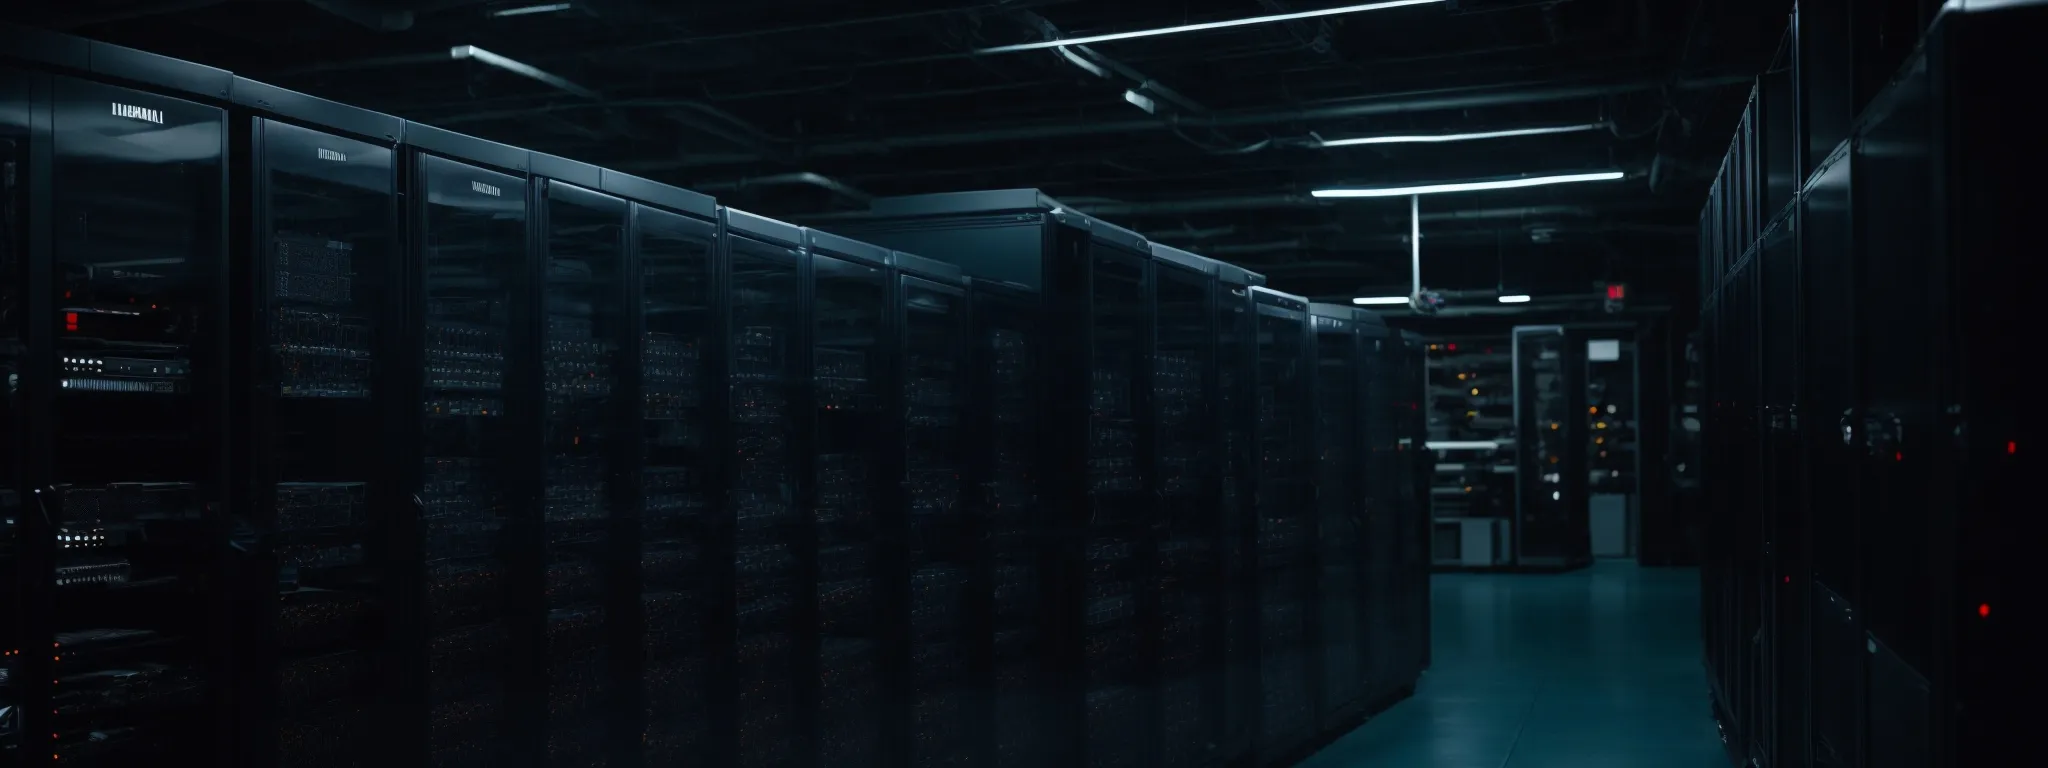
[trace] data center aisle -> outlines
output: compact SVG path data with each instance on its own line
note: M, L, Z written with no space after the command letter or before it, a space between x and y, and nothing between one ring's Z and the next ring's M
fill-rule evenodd
M1589 569L1561 575L1438 574L1433 581L1433 660L1416 693L1303 763L1304 768L1402 767L1447 768L1724 768L1728 765L1712 720L1699 631L1699 576L1696 570L1640 568L1631 562L1601 562Z

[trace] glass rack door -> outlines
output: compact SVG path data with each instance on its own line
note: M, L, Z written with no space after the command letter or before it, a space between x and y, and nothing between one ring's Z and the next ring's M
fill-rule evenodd
M10 382L0 392L0 766L19 766L23 751L26 670L22 666L29 627L26 596L18 591L23 585L18 576L23 565L23 503L28 482L23 464L32 424L20 386L27 349L27 234L25 229L28 207L26 170L30 155L28 130L30 107L27 79L0 69L0 381Z
M967 588L973 555L961 493L962 471L961 409L964 353L962 311L965 301L960 290L902 276L904 468L908 507L908 548L912 586L910 641L912 662L912 765L921 768L966 765L971 758L968 681Z
M708 748L706 698L703 558L709 534L707 473L719 466L707 443L710 415L706 409L714 379L714 224L642 206L637 211L642 296L640 449L643 453L640 566L641 601L644 621L642 691L646 729L642 739L642 761L647 766L677 765L701 755Z
M1253 744L1253 728L1259 711L1257 650L1259 626L1255 586L1256 527L1255 492L1259 456L1254 437L1258 418L1257 330L1248 288L1230 285L1219 291L1217 360L1218 372L1217 408L1221 415L1223 470L1219 500L1222 506L1224 573L1224 702L1220 757L1229 765L1247 758Z
M264 258L256 260L260 333L258 439L265 441L253 457L260 476L251 522L273 545L267 585L275 591L275 614L262 617L272 630L250 657L274 654L276 699L259 716L277 717L277 765L370 760L378 671L391 660L380 640L377 607L389 600L383 527L392 517L392 496L380 484L386 473L382 409L375 404L372 374L388 268L396 251L394 151L273 121L256 121L263 173L260 182Z
M884 626L881 621L880 543L877 523L884 412L879 386L883 367L880 339L889 293L883 268L821 256L813 256L814 298L813 368L815 392L815 530L817 551L819 764L851 767L875 764L883 723L879 703ZM946 588L942 578L917 583L920 598Z
M811 521L803 519L795 498L801 420L795 410L805 368L797 343L803 315L799 252L733 237L731 243L730 287L731 427L735 441L729 503L734 523L734 563L737 703L736 766L751 768L788 765L795 761L796 658L799 557Z
M226 549L220 507L225 456L221 441L225 346L219 330L226 282L222 257L224 118L220 110L105 85L58 79L55 90L53 243L56 302L54 363L58 372L53 453L55 492L49 512L55 523L53 753L59 764L129 764L146 760L213 764L211 732L222 696L209 654L225 642L217 583Z
M546 665L548 765L559 767L604 765L607 753L606 725L612 718L603 705L617 695L607 684L608 617L606 612L619 492L613 479L627 436L619 434L615 393L629 313L622 311L625 234L628 211L625 201L550 180L547 185L546 247L542 365L544 385L543 445L545 450L543 525L545 552Z
M1037 299L1003 288L978 284L972 312L977 371L975 419L985 438L971 445L977 465L976 513L986 534L993 636L990 642L994 763L1000 768L1023 768L1045 764L1051 751L1042 735L1051 725L1041 694L1050 683L1044 605L1043 516L1038 465L1041 413L1035 319L1028 309Z
M1573 506L1578 503L1577 514L1584 515L1583 503L1568 492L1568 440L1576 431L1567 422L1574 417L1569 411L1572 398L1566 391L1566 336L1562 328L1517 329L1514 338L1514 357L1516 366L1517 448L1520 456L1518 512L1514 536L1518 564L1560 563L1566 555L1573 526Z
M417 237L423 238L423 314L424 460L422 542L426 589L423 618L427 635L430 748L439 766L489 766L514 758L501 746L509 741L508 675L510 670L513 619L506 600L509 557L504 542L521 470L514 431L508 424L509 353L516 317L515 299L527 285L525 180L433 156L420 156L418 171L425 192Z
M1089 426L1089 512L1085 557L1084 627L1088 764L1101 768L1135 765L1143 756L1144 705L1138 584L1145 576L1140 557L1142 538L1151 532L1146 482L1140 467L1140 435L1145 367L1151 352L1147 318L1148 288L1144 262L1098 247L1092 256L1093 288L1089 298L1092 344L1089 351L1092 379Z
M1258 593L1260 638L1261 744L1273 750L1305 740L1312 726L1314 704L1310 699L1309 603L1312 588L1309 493L1312 476L1305 460L1305 441L1312 440L1305 401L1310 392L1304 309L1261 304L1258 308L1259 429L1258 532Z
M1355 449L1359 439L1358 386L1361 374L1355 327L1350 322L1316 316L1316 406L1314 436L1317 453L1318 576L1323 687L1318 711L1327 717L1358 701L1365 694L1368 634L1391 631L1383 625L1364 625L1366 613L1380 608L1367 571L1381 564L1365 561L1364 548L1369 544L1364 527L1360 462Z
M1217 742L1212 705L1222 693L1212 685L1222 655L1216 644L1222 607L1220 511L1216 494L1218 411L1212 407L1210 372L1215 363L1216 338L1211 329L1210 295L1213 278L1162 264L1156 267L1158 353L1152 374L1157 428L1159 508L1157 515L1164 534L1158 545L1152 585L1160 610L1158 678L1161 764L1170 768L1205 764Z

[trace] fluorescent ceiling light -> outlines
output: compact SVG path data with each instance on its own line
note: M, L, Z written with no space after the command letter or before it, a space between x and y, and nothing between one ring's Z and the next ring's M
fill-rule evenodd
M575 95L594 100L602 99L599 94L561 77L532 66L474 46L464 45L450 48L450 58L458 60L469 59L539 81Z
M1531 301L1530 295L1503 295L1498 297L1498 301L1505 304L1522 303L1527 303Z
M1618 180L1626 177L1622 171L1606 172L1472 182L1452 183L1390 188L1345 188L1312 190L1312 196L1318 198L1350 198L1395 197L1429 194L1509 189L1567 183Z
M1591 131L1604 128L1605 124L1597 123L1581 125L1543 127L1482 132L1434 135L1380 136L1330 140L1317 138L1318 146L1326 148L1359 145L1415 143L1441 143Z
M1126 90L1123 99L1148 113L1157 114L1157 105L1154 100L1133 90Z
M1492 441L1429 441L1424 444L1427 449L1434 450L1494 450L1500 448L1502 444Z
M975 50L975 54L996 54L1111 41L1283 22L1442 2L1447 0L1386 0L1378 2L1333 8L1179 26L994 47Z
M1057 52L1066 60L1078 67L1100 78L1109 78L1109 73L1101 67L1064 47L1060 47Z
M1356 305L1404 305L1409 303L1409 298L1402 296L1390 296L1386 297L1359 297L1351 300Z
M571 3L565 2L518 7L489 12L490 17L510 17L549 13L567 10L573 7Z

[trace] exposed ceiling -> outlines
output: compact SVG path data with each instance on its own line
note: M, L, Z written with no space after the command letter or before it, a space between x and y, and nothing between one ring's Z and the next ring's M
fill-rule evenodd
M1423 197L1424 282L1434 288L1553 295L1592 293L1600 281L1630 281L1638 296L1690 294L1696 217L1752 78L1768 61L1785 25L1783 0L1457 0L1270 24L998 54L973 53L994 46L1328 8L1361 0L756 0L738 3L634 0L174 0L71 0L24 10L27 22L225 68L256 79L504 142L600 164L710 192L733 206L823 227L877 195L1036 186L1071 205L1154 238L1266 272L1277 288L1319 297L1404 293L1408 279L1407 198L1329 201L1308 196L1316 187L1423 183L1597 170L1626 171L1625 181ZM1450 133L1589 124L1597 130L1450 143L1318 147L1316 139ZM490 53L540 70L539 77L492 64ZM451 55L461 45L486 54Z

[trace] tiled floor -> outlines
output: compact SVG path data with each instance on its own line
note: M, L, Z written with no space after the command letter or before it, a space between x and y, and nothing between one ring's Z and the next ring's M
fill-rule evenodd
M1433 661L1412 699L1399 703L1301 764L1308 768L1728 768L1712 719L1698 630L1698 572L1688 569L1647 569L1616 560L1564 575L1436 575L1433 582Z

